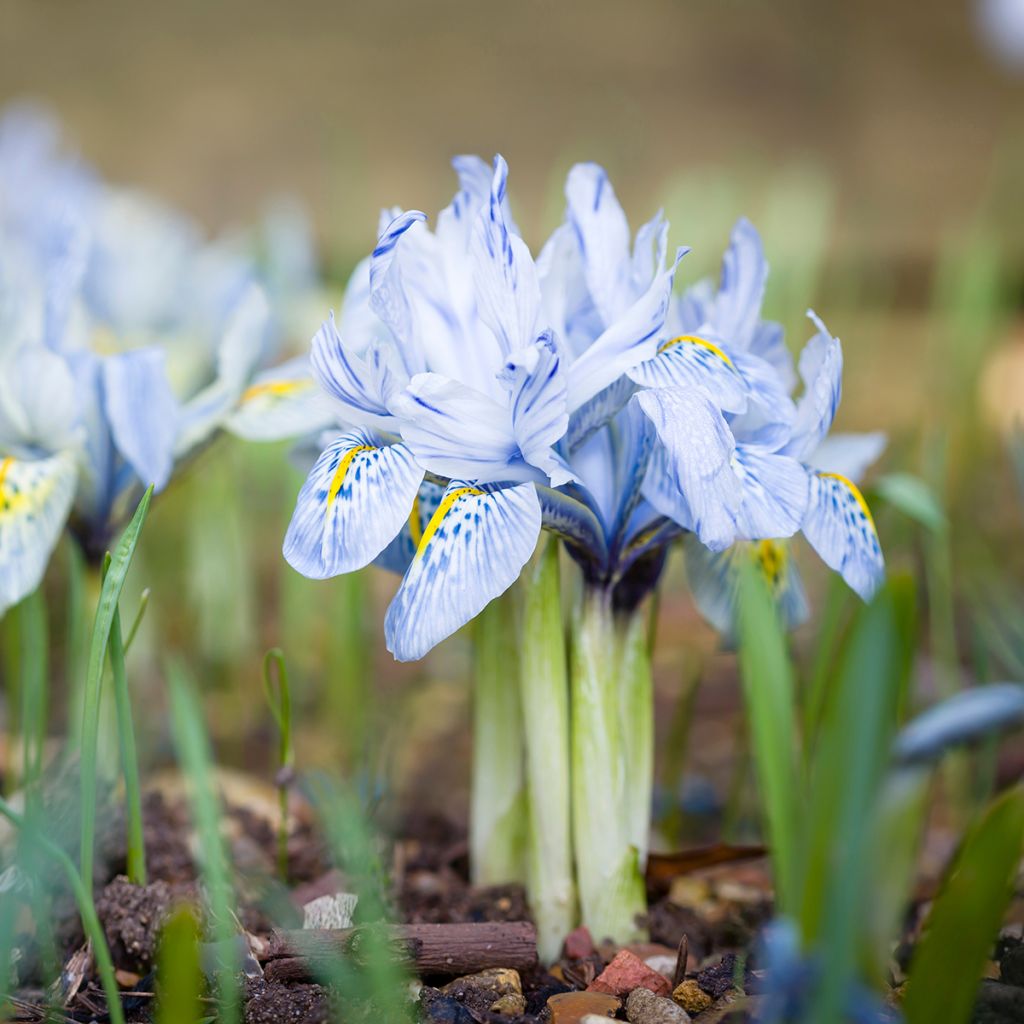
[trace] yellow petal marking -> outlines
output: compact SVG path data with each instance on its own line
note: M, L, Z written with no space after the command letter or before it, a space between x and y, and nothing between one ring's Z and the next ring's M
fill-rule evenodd
M692 344L703 348L711 352L732 368L732 361L721 348L712 342L694 335L683 335L670 340L662 344L658 349L658 355L679 344Z
M12 457L5 457L0 463L0 488L2 488L10 467L15 461Z
M764 539L757 542L755 549L755 556L762 572L773 589L778 590L785 576L788 558L788 553L784 544L772 539Z
M336 499L352 462L356 455L362 452L375 450L372 446L362 445L350 449L340 461L333 475L327 497L327 508L331 507Z
M313 384L312 380L299 379L295 380L272 381L254 385L245 390L242 396L242 401L247 402L264 396L277 397L283 397L291 395L299 391L309 389Z
M835 479L845 486L851 493L860 509L863 512L872 528L877 533L872 514L859 488L848 478L838 473L822 472L818 472L819 477L829 479Z
M456 489L444 497L428 523L418 544L415 559L420 559L426 550L439 527L454 505L462 498L466 496L478 496L484 494L482 490L471 487L465 487Z

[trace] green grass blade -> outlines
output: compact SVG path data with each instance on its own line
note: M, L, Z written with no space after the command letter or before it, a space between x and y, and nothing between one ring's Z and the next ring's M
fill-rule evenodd
M200 935L198 923L193 908L183 905L170 916L162 930L157 960L157 995L156 1024L195 1024L202 1016L201 1000L203 981L199 951Z
M982 972L1011 894L1024 838L1024 786L1018 785L998 798L969 832L929 916L926 932L912 959L903 1011L909 1024L964 1024L969 1020Z
M192 682L180 662L174 661L168 665L170 692L172 735L180 767L188 783L191 814L198 841L201 871L208 897L217 952L218 1020L224 1024L231 1024L238 1020L239 996L237 957L235 951L234 900L227 855L220 830L221 808L213 783L214 764L198 698Z
M122 767L125 783L127 818L127 869L129 880L138 885L145 885L147 881L142 811L142 797L135 731L125 661L126 646L122 638L120 613L115 606L109 637L109 656L114 692Z
M92 944L96 965L107 1002L109 1015L113 1024L125 1024L114 967L104 931L96 913L90 886L86 885L68 854L38 830L33 830L33 838L44 852L55 860L68 878L78 907L85 934ZM26 821L4 801L0 799L0 814L20 830L26 827Z
M89 655L84 698L80 764L81 780L81 808L80 862L82 881L92 892L96 809L98 740L100 719L102 678L110 634L124 582L147 514L153 491L151 486L145 493L111 557L109 569L104 576L95 618Z
M793 912L797 889L797 806L800 779L797 769L797 736L795 726L795 692L792 666L788 654L785 636L769 589L753 561L744 559L741 570L739 588L739 657L749 729L773 862L778 908L785 915Z
M48 646L48 618L44 594L40 587L21 601L16 610L19 628L19 686L22 712L21 737L23 758L22 783L29 799L34 800L35 783L42 770L47 718L49 679Z
M273 648L265 655L263 668L264 690L267 702L279 732L279 748L277 782L280 820L278 828L277 849L278 873L282 882L287 882L288 868L288 794L295 761L292 728L292 708L290 684L283 652L278 648ZM276 694L273 680L272 666L276 666Z
M870 820L887 764L901 680L903 657L898 630L903 618L890 586L857 616L818 740L807 819L806 846L803 864L799 922L805 943L826 953L826 966L810 1020L837 1021L841 1004L856 977L859 943L866 927L871 845Z

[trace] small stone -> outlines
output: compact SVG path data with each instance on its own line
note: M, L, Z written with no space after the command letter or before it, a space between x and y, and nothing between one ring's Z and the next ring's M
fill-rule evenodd
M564 954L567 959L580 960L592 955L595 951L593 939L586 925L581 925L567 935L564 944Z
M494 968L456 979L443 987L442 993L464 1005L475 1015L490 1012L507 1015L520 1015L525 1012L526 1002L523 996L520 975L515 969Z
M674 953L669 955L662 954L645 957L644 962L646 965L671 981L675 972L678 957Z
M354 911L358 902L358 896L352 893L338 892L332 895L325 895L312 900L304 905L304 929L344 929L352 927Z
M690 979L682 982L672 993L673 1000L689 1014L698 1015L713 1004L713 998L702 990L695 979Z
M424 987L421 991L419 1001L424 1020L430 1024L476 1024L476 1019L464 1005L434 988Z
M139 983L141 976L137 973L121 969L115 970L115 979L121 989L131 989Z
M636 988L630 994L627 1000L627 1016L631 1024L688 1024L691 1019L688 1012L671 1000L657 995L645 988Z
M624 949L619 952L605 969L588 987L588 991L603 992L623 997L637 988L645 988L659 995L668 995L671 990L669 981L662 975L648 966L634 954Z
M719 999L734 987L737 970L737 958L735 954L729 953L723 956L719 963L710 966L698 973L697 980L700 988L715 999Z
M586 1017L594 1017L606 1019L614 1017L622 1002L616 997L600 992L585 991L561 993L552 996L547 1000L547 1005L551 1012L550 1024L581 1024Z
M983 981L979 988L971 1024L1017 1024L1024 1019L1024 988L993 981Z

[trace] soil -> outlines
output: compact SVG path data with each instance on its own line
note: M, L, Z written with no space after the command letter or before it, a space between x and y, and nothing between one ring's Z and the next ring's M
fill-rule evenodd
M667 974L684 976L696 1023L753 1020L761 979L748 960L754 936L771 915L771 887L764 858L721 863L721 849L709 850L706 858L699 850L686 857L687 870L674 878L652 877L648 923L651 942L629 950ZM331 1020L332 992L319 985L261 977L258 962L269 949L272 930L301 927L304 902L353 887L353 881L331 866L313 824L300 816L289 839L289 886L272 880L277 838L270 822L256 810L227 803L225 829L238 879L238 920L249 935L253 956L244 989L244 1024L321 1024ZM144 807L149 884L136 887L124 877L125 850L113 837L124 833L113 815L97 869L97 909L118 973L126 1016L130 1022L152 1022L156 981L153 971L160 928L169 911L183 900L201 904L187 811L182 800L151 792ZM522 886L475 888L469 883L465 832L443 818L416 816L402 821L398 839L382 851L382 863L390 865L388 896L398 921L414 924L526 921L530 917ZM572 947L578 956L519 973L513 1012L495 1013L492 999L473 987L473 978L423 977L404 997L410 1021L441 1024L551 1024L550 997L588 988L619 950L608 943L592 945L586 935ZM55 931L66 963L62 993L42 991L43 965L27 914L19 918L21 958L13 1021L42 1021L44 1004L57 1002L63 1021L106 1020L105 1001L71 901L54 880ZM1004 933L996 952L1000 981L989 983L978 1004L985 1020L998 1021L1002 1006L1018 1007L1024 995L1024 945L1016 934ZM381 1013L358 995L340 998L343 1022L382 1021ZM683 966L674 961L681 944L687 958ZM735 988L740 977L746 994Z

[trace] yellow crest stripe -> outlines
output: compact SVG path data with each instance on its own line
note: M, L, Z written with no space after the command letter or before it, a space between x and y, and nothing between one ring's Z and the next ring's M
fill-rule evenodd
M484 494L482 490L471 487L464 487L455 490L445 496L428 523L417 546L416 559L420 559L445 518L460 499L467 496L478 496Z
M410 532L414 547L418 549L420 543L423 535L423 531L420 514L420 502L418 493L413 500L408 522Z
M860 490L849 478L837 473L823 472L819 472L818 477L836 480L845 486L851 493L860 509L866 517L873 530L875 526L872 514Z
M787 567L788 553L784 544L772 539L764 539L757 542L755 549L755 555L762 573L773 588L778 589L785 576Z
M346 453L339 463L332 478L327 497L327 505L329 509L334 502L343 484L346 475L355 456L361 452L375 450L372 446L363 445L352 448Z
M721 348L712 342L694 335L683 335L670 340L662 344L658 349L659 355L679 344L691 344L705 349L709 351L731 367L733 366L732 361Z
M251 386L243 392L242 401L247 402L264 396L279 397L287 396L311 388L313 381L300 379L295 380L271 381Z
M5 479L11 466L14 462L14 458L9 456L0 461L0 487L2 487Z

